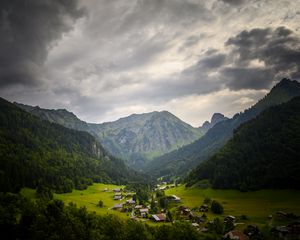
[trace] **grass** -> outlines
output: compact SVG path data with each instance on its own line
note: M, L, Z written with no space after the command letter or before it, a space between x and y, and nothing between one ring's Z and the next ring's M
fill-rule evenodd
M168 195L176 195L180 197L182 201L182 204L192 208L195 207L199 207L203 202L204 198L208 197L208 198L219 201L224 206L224 212L221 217L226 215L241 216L242 214L247 216L249 220L245 222L254 223L261 225L268 223L268 215L274 215L279 210L300 215L300 191L288 190L263 190L251 192L241 192L234 190L225 190L201 189L196 187L186 188L182 185L178 187L169 189L164 192ZM218 216L208 212L208 218L213 218Z
M201 189L196 187L186 188L182 185L177 187L169 189L165 191L166 195L176 195L180 197L183 202L179 205L184 205L192 208L201 206L206 197L218 201L224 206L224 213L220 216L232 215L238 217L242 215L246 215L248 219L242 222L249 223L254 223L262 226L269 223L268 217L270 214L274 216L277 211L283 211L300 215L300 191L288 190L263 190L251 192L241 192L234 190L227 190ZM113 200L114 193L111 190L115 188L122 188L123 186L104 184L94 184L84 191L75 190L71 193L59 194L54 194L54 198L63 200L67 205L70 201L80 207L85 206L88 211L96 212L98 214L114 214L124 219L129 218L129 214L110 209L114 204L123 202L126 200L117 201ZM35 190L26 188L25 188L20 192L25 196L31 198L35 198ZM208 219L212 219L218 216L210 212L207 213ZM104 202L104 207L100 208L97 205L100 199ZM157 223L153 223L149 220L147 223L151 225L157 225ZM109 189L109 192L104 192L105 187Z
M81 207L85 206L88 211L96 212L98 214L112 214L117 215L123 218L128 217L126 213L122 213L118 211L109 209L116 204L126 201L124 199L120 201L113 200L114 194L111 189L118 188L122 188L125 186L121 186L106 184L96 183L89 187L85 190L79 191L81 190L73 190L72 193L58 194L54 194L54 198L59 199L63 201L67 204L67 203L72 202L76 204L77 206ZM97 206L99 199L103 201L104 206L101 208ZM104 192L105 187L109 189L109 192Z

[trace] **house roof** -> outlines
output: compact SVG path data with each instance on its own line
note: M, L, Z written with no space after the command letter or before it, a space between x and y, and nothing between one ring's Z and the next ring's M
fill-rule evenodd
M119 208L123 208L123 203L119 203L121 204L116 204L112 207L115 209Z
M151 216L157 221L165 221L166 219L166 214L162 213L158 214L155 214Z
M119 195L115 195L117 196L114 196L114 200L118 200L122 198L123 197Z
M173 199L177 201L178 201L182 200L177 196L176 195L172 195Z
M142 208L138 210L142 213L145 213L149 211L149 209L147 208Z
M231 231L225 234L224 237L226 237L224 238L229 237L229 239L234 239L245 240L249 240L249 237L242 232L240 231L235 230Z
M137 205L136 204L135 209L139 209L144 207L141 205Z

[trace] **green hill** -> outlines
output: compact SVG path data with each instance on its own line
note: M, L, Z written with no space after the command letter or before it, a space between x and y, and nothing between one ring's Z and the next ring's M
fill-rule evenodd
M239 127L235 132L232 139L219 151L212 157L198 166L187 178L188 185L191 185L200 180L205 179L209 179L214 188L230 188L242 190L251 190L267 188L290 188L299 189L300 187L300 121L300 96L286 103L272 107L266 110L257 117Z
M157 177L162 176L182 176L186 174L202 162L210 157L215 153L232 137L234 130L244 123L254 118L265 109L271 106L285 102L296 96L300 96L300 83L288 79L284 79L273 87L271 91L261 100L252 107L239 114L237 114L232 118L218 123L210 129L208 131L205 135L198 140L190 144L172 152L164 155L155 159L145 167L145 172L156 175Z
M140 174L128 169L122 161L110 156L96 140L93 136L85 132L77 131L69 129L57 124L42 120L30 114L1 98L0 100L0 191L15 191L25 186L34 188L41 184L45 184L53 188L58 192L65 192L69 191L74 187L78 189L84 188L93 181L98 182L125 183L128 181L135 181L141 178Z

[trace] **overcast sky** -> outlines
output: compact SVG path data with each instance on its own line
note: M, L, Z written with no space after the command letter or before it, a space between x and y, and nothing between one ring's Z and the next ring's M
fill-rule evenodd
M300 0L125 0L84 0L80 1L66 0L1 0L0 33L0 96L9 100L46 108L65 108L75 113L79 118L88 122L98 122L111 121L134 113L167 110L194 126L199 126L215 112L220 112L230 117L250 106L267 93L281 78L285 77L300 80Z

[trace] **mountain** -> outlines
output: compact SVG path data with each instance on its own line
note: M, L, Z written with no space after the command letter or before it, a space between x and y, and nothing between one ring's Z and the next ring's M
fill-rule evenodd
M201 129L203 133L205 133L211 128L215 125L220 122L229 119L222 114L220 113L214 113L212 117L210 123L209 121L205 121L203 124L200 128Z
M44 109L37 106L33 107L33 106L26 105L19 103L14 102L15 105L32 114L38 117L53 123L56 123L68 128L74 129L76 130L85 131L89 132L89 127L87 123L79 119L76 115L71 112L70 112L65 109L56 109L58 110L50 109Z
M45 120L57 123L69 128L88 132L92 134L109 152L115 156L125 159L129 166L139 169L144 165L146 161L155 157L159 156L188 144L199 138L203 135L204 130L198 128L194 128L167 111L146 113L142 114L133 114L127 117L122 118L116 121L98 124L87 123L79 119L72 113L64 109L52 110L15 103L18 106L28 112Z
M234 130L242 124L256 117L262 111L271 106L280 104L288 101L294 97L300 96L300 83L287 79L283 79L276 85L275 85L267 95L257 103L249 109L245 110L243 113L237 114L232 118L218 123L210 129L207 132L203 137L193 143L171 152L155 159L143 169L148 173L157 176L183 176L198 165L198 164L212 156L217 151L232 137Z
M104 147L106 148L114 155L127 159L128 164L138 169L148 160L178 148L184 145L188 144L201 137L202 133L201 129L194 128L167 111L160 112L155 112L140 114L134 114L116 121L100 124L88 124L91 129L99 138Z
M286 103L276 106L271 107L263 112L254 119L244 124L237 128L232 138L212 157L199 165L187 178L188 185L191 185L200 180L209 179L214 188L229 188L243 190L253 190L267 188L291 188L300 189L300 123L300 96Z
M42 120L1 98L0 100L0 191L16 191L25 186L34 188L42 184L47 185L59 192L64 192L71 191L73 187L80 189L84 188L93 182L125 183L129 181L134 181L141 180L142 176L138 173L129 169L122 161L109 155L97 141L93 136L86 132L73 130L62 126L58 124Z

